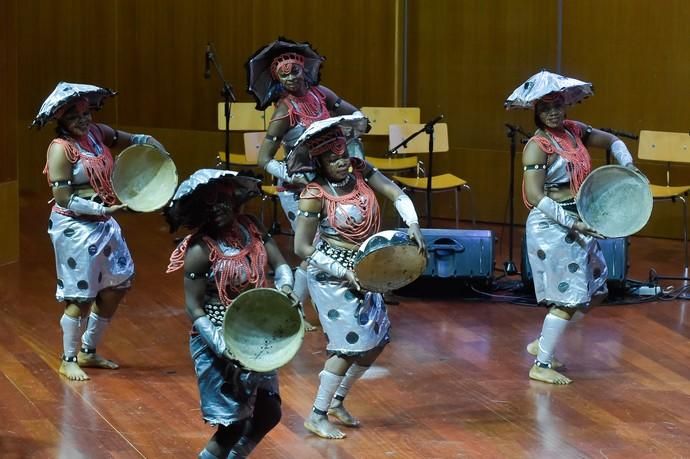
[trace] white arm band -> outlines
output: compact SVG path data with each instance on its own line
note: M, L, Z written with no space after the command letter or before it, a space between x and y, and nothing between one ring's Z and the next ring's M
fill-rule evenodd
M408 227L414 224L418 224L418 216L411 200L405 193L401 193L394 201L394 205L397 211L402 219Z
M290 178L287 172L287 168L285 162L272 159L266 164L265 169L269 173L274 176L285 181L290 181Z
M144 134L135 134L131 135L130 141L132 145L136 145L147 144L149 139L151 138L151 136Z
M308 263L328 273L337 278L341 279L345 277L347 270L343 265L326 254L322 251L316 250L313 254L306 259Z
M214 353L221 358L226 350L226 345L224 339L221 334L220 328L213 325L208 316L204 315L197 318L193 323L194 327Z
M568 213L554 200L546 196L545 196L538 202L537 208L548 217L563 226L570 228L576 223L577 219Z
M618 163L623 166L627 166L628 164L633 163L632 157L625 143L620 140L616 140L610 147L611 152L616 159Z
M278 266L275 270L274 281L276 289L281 290L283 286L288 285L291 287L293 286L294 282L292 270L289 265L285 264L285 263Z
M101 204L94 201L88 200L72 194L68 203L67 208L73 212L78 215L88 215L105 216L105 205Z

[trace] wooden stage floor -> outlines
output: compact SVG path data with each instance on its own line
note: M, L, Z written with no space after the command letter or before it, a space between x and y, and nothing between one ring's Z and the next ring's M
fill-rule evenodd
M601 306L567 330L558 353L575 383L559 388L527 379L532 359L523 348L538 335L545 309L497 298L486 300L476 294L458 293L451 297L403 298L389 309L393 327L392 341L375 366L353 390L348 400L351 411L363 421L360 429L347 429L348 438L337 441L320 440L303 429L303 419L309 412L324 359L324 339L321 333L309 333L297 357L280 372L284 418L252 455L257 458L580 458L661 458L690 456L690 320L686 313L688 301L670 300L643 302L627 297L629 304ZM135 285L113 322L99 351L121 364L119 371L90 370L90 382L67 382L56 373L62 340L58 321L62 308L54 299L54 259L45 228L49 209L42 197L22 197L22 262L0 267L0 456L4 458L194 458L213 431L200 418L196 385L187 346L190 324L184 312L181 276L163 274L173 246L161 216L127 214L119 217L138 270ZM680 241L632 238L630 250L630 278L645 280L650 269L666 274L680 275L683 259ZM507 258L507 228L477 224L477 228L496 231L496 263L499 268ZM280 235L279 242L287 248L292 240ZM495 294L515 295L507 289Z

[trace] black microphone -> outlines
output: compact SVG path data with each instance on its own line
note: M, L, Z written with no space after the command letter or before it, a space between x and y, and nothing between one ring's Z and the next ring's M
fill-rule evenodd
M425 125L425 129L429 129L434 125L440 121L444 118L444 115L442 114L440 115L439 115L432 120L426 123Z
M204 77L205 79L209 79L211 75L211 70L210 66L211 62L213 59L213 54L211 50L211 47L210 42L207 46L205 56L205 68Z

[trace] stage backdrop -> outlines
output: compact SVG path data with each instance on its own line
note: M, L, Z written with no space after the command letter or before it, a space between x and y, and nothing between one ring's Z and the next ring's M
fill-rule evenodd
M223 134L215 129L221 83L214 72L209 80L203 78L206 43L214 42L218 60L239 101L251 101L245 90L244 60L260 46L282 35L311 42L328 59L322 69L322 82L356 105L393 106L406 99L408 105L421 107L424 121L443 113L449 126L451 151L435 156L435 172L451 172L468 180L473 189L478 221L505 222L508 214L509 144L503 123L520 124L526 131L533 128L531 112L505 112L501 102L518 84L541 68L557 70L594 83L596 96L571 110L570 116L593 124L636 133L641 129L688 132L690 56L685 25L690 22L690 10L682 0L651 3L643 0L622 0L562 2L562 42L558 41L559 1L534 0L515 1L329 0L196 1L174 0L67 0L59 2L5 0L2 18L4 99L2 107L0 194L16 206L16 191L50 195L41 172L53 127L38 131L26 129L42 100L60 80L86 82L115 88L119 93L96 118L129 131L151 133L164 142L174 156L182 178L199 167L214 166L217 152L223 149ZM678 205L659 204L642 234L678 238L681 233L681 211ZM526 214L520 198L521 168L518 150L515 186L516 223L523 224ZM433 215L454 218L451 196L437 195ZM3 218L1 240L17 239L11 204L8 219ZM664 165L641 162L640 166L655 182L664 179ZM403 96L402 77L403 35L407 29L407 93ZM368 154L381 155L386 145L367 138ZM677 184L689 176L687 167L676 166L671 178ZM469 198L461 198L461 218L469 220ZM233 150L241 150L241 134L232 133ZM596 164L603 164L604 152L593 152ZM636 157L636 142L626 141ZM406 29L402 21L406 7L408 21Z

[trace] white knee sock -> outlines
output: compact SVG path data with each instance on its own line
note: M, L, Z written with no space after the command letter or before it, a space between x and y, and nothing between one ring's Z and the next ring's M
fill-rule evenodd
M293 291L296 296L302 304L307 299L308 293L307 275L306 270L300 267L297 267L294 274L294 284Z
M105 318L98 315L92 311L89 316L87 328L82 337L82 344L85 349L91 350L95 350L100 342L105 331L110 322L110 318Z
M336 392L334 396L334 401L336 400L342 402L347 395L352 386L369 368L368 366L362 366L355 363L351 365L347 371Z
M81 318L74 318L64 313L60 320L60 324L63 332L63 354L65 359L75 358L79 350L79 337L81 333Z
M559 340L569 321L550 313L545 316L541 335L539 339L539 349L537 357L538 363L549 365L551 364L555 352L555 348Z
M326 370L324 370L319 373L320 379L320 384L313 406L313 410L318 414L326 414L332 399L335 393L344 377L345 376L338 375Z
M243 435L238 441L228 455L226 459L243 459L247 458L257 445L254 441Z
M219 459L218 457L211 453L205 448L199 453L198 458L199 459Z

